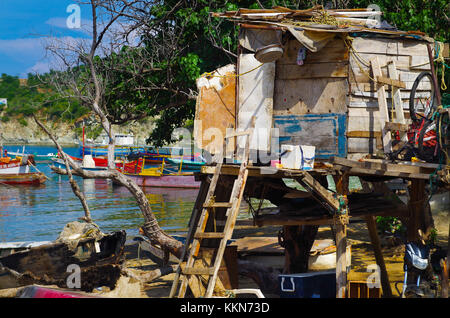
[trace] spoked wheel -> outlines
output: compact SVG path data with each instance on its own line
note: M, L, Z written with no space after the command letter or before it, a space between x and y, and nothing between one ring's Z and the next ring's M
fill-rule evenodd
M412 87L410 95L409 106L410 116L412 120L417 122L425 118L427 120L431 119L434 110L436 106L436 89L434 85L432 74L428 72L421 72L415 80Z

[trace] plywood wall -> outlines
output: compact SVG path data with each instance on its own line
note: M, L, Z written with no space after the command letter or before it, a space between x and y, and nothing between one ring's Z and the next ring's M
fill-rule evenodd
M347 109L348 75L348 50L341 39L337 38L331 41L321 50L315 53L307 51L303 66L297 65L297 54L301 46L300 42L292 38L285 46L285 51L283 56L276 63L276 71L274 101L274 115L296 115L328 113L345 113Z

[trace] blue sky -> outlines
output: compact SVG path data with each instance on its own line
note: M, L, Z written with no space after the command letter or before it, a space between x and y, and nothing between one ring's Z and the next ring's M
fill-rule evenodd
M88 34L83 29L68 29L66 22L71 13L66 11L68 6L77 2L66 0L0 0L0 74L4 73L22 77L26 77L27 72L44 72L49 70L49 66L51 62L46 56L44 47L46 38L50 36L60 37L83 38L89 38ZM81 19L88 22L91 18L89 8L81 7Z

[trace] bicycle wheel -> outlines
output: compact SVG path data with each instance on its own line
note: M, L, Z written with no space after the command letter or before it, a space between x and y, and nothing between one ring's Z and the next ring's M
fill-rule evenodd
M410 97L409 102L409 106L410 116L413 121L419 121L424 118L430 119L433 113L435 107L436 99L436 89L433 81L432 74L428 72L421 72L415 80L411 89Z

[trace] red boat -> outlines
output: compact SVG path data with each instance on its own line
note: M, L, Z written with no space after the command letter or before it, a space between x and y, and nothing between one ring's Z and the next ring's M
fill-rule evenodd
M144 163L143 159L139 159L131 162L126 162L116 161L115 165L118 170L125 173L135 173L140 172ZM102 170L107 169L108 165L108 159L104 157L92 157L96 167L88 168L83 167L83 169ZM82 166L83 159L66 154L75 162ZM53 161L59 164L64 166L63 160L59 158Z

